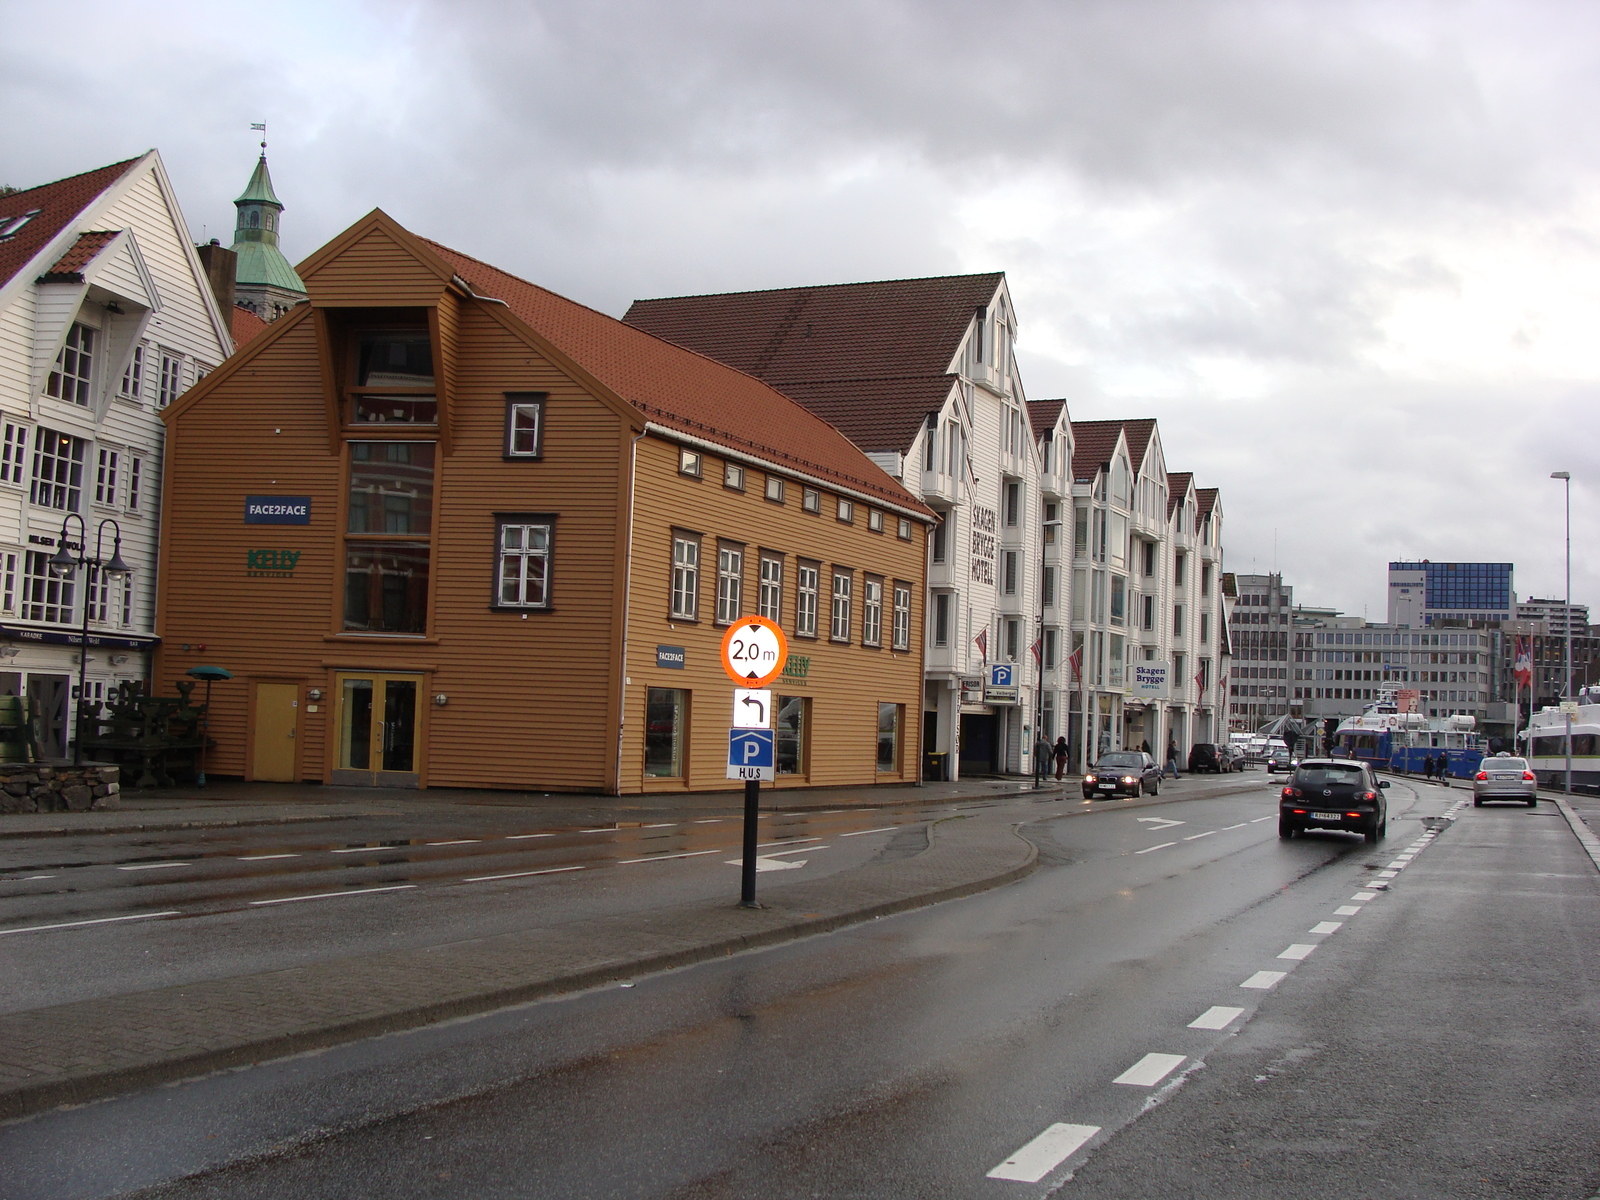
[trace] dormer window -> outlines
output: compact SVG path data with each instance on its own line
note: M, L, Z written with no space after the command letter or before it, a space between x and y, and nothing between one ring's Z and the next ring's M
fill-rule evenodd
M355 336L354 386L349 388L350 398L349 422L353 424L386 423L437 424L437 402L431 341L426 327L360 330Z
M96 330L74 321L46 383L46 393L51 397L84 405L90 404L91 385Z

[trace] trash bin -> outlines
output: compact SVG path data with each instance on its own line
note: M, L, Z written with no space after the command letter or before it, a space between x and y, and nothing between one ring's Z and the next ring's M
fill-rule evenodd
M947 780L946 769L946 760L949 752L927 751L924 758L923 782L943 782Z

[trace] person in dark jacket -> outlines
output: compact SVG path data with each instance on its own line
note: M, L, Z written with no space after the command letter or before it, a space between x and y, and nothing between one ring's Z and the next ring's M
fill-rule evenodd
M1054 746L1053 751L1055 766L1055 779L1059 781L1063 779L1064 772L1070 756L1070 746L1064 735L1058 737Z
M1042 732L1038 734L1034 748L1035 760L1035 772L1036 784L1042 784L1048 773L1051 760L1054 754L1054 749Z
M1430 752L1423 760L1423 769L1425 780L1432 782L1435 765L1435 761L1433 756Z

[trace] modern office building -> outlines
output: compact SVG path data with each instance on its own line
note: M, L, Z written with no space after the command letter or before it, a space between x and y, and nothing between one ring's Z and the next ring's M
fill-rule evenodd
M1553 636L1563 637L1570 631L1575 638L1588 635L1589 629L1589 609L1587 605L1574 604L1570 605L1561 600L1530 597L1517 602L1517 616L1519 620L1543 622L1547 633Z
M1291 701L1299 698L1292 689L1290 664L1293 627L1293 587L1284 583L1281 574L1234 574L1231 581L1235 595L1228 625L1232 664L1228 690L1228 727L1235 732L1252 731L1275 718L1289 713Z
M1387 624L1369 624L1357 617L1336 617L1326 620L1299 620L1292 632L1291 700L1307 718L1356 716L1383 691L1394 691L1401 700L1413 699L1417 711L1429 716L1470 715L1482 723L1489 717L1493 688L1494 632L1481 628L1422 630Z
M1514 589L1514 565L1510 563L1436 563L1424 560L1420 562L1389 562L1387 623L1421 629L1442 621L1468 624L1516 619L1518 606Z

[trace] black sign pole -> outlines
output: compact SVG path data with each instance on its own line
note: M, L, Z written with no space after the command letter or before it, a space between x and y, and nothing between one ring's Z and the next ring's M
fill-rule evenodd
M761 908L756 900L756 870L759 811L759 779L746 779L744 786L744 810L743 851L740 907Z

